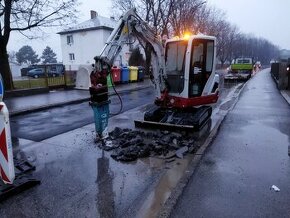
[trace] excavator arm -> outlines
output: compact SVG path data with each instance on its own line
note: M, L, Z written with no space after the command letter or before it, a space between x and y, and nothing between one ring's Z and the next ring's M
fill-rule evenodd
M164 50L162 44L156 36L153 30L149 27L147 23L140 18L136 13L135 7L126 12L120 20L114 29L107 41L100 55L95 57L95 70L98 72L102 72L103 68L111 68L116 58L126 44L131 44L135 42L131 42L136 39L144 46L149 44L151 48L151 52L152 76L152 80L155 87L156 93L156 97L159 98L161 97L161 93L165 88L165 84L164 79L165 75Z

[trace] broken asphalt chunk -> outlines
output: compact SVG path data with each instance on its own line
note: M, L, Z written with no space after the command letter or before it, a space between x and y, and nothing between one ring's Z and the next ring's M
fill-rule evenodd
M151 156L158 156L163 159L168 160L173 161L175 156L183 159L184 154L195 149L195 144L193 140L190 135L182 133L182 134L173 132L165 131L146 132L138 130L123 129L116 127L113 131L109 133L109 138L112 142L112 145L108 143L108 146L100 145L99 147L107 151L112 149L111 157L118 161L132 161L141 158Z
M177 157L183 159L183 155L188 151L188 147L186 146L179 148L175 153Z

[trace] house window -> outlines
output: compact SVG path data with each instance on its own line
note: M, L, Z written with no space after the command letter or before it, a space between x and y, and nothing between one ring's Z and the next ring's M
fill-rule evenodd
M74 53L69 53L69 60L75 60L75 56Z
M73 44L73 36L72 35L68 35L67 38L67 43L68 45Z

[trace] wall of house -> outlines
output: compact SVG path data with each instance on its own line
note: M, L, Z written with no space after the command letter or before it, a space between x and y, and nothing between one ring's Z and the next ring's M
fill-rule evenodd
M104 42L103 32L111 32L107 30L92 30L90 31L85 31L68 34L60 35L61 40L61 44L62 52L63 63L67 70L78 70L79 65L90 64L94 63L94 57L100 53L105 43ZM73 35L73 43L67 45L67 35ZM71 53L74 54L75 60L70 60L69 54Z
M102 29L95 30L85 31L68 34L60 35L61 41L62 55L63 63L67 70L71 70L74 71L79 69L79 65L85 65L94 63L94 57L99 55L105 44L107 40L110 35L111 31ZM115 64L120 65L120 64L127 65L128 63L128 57L127 57L130 52L128 51L129 47L125 45L120 54L116 59ZM73 43L67 45L67 36L72 34L73 38ZM74 54L75 60L70 60L69 54L71 53Z

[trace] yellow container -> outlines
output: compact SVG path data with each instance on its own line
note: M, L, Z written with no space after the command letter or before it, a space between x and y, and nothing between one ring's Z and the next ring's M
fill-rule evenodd
M137 81L138 79L138 67L130 66L129 69L130 72L129 79L130 82Z

